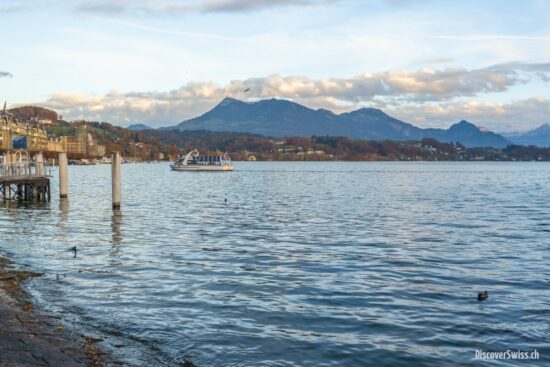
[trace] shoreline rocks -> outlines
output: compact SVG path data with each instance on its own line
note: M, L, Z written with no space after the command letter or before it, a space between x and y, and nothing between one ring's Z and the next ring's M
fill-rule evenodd
M21 283L43 274L33 272L14 269L11 260L0 257L0 365L19 366L56 366L61 367L92 366L97 367L113 365L117 364L97 346L98 340L74 333L65 329L58 318L42 314L34 308L30 295L21 287Z

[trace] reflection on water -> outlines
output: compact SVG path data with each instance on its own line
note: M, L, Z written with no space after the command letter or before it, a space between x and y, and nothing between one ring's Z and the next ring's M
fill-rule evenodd
M121 256L122 238L121 226L122 220L122 213L120 209L113 210L111 226L112 230L112 245L110 249L110 259L109 259L111 266L123 265L120 261Z
M60 198L59 201L59 207L60 219L59 224L60 228L65 228L65 224L68 220L69 206L69 199L67 198Z
M123 165L123 210L111 210L110 166L70 167L70 199L39 204L0 202L0 251L24 266L46 273L28 285L39 303L48 311L61 314L67 322L105 340L104 346L130 365L177 365L189 359L199 366L260 366L467 365L473 362L475 350L537 349L548 362L550 261L547 255L550 226L550 164L519 163L238 163L236 172L224 174L171 172L165 164ZM475 299L477 291L488 290L490 299L480 303ZM75 245L79 249L76 258L69 249Z
M112 222L112 234L113 232L112 238L113 248L114 248L120 244L122 240L121 228L122 218L122 213L120 209L115 209L114 211L113 209Z

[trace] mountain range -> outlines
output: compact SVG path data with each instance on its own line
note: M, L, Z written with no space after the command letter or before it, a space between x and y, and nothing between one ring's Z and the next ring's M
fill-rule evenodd
M314 136L338 136L356 139L378 141L384 140L403 141L419 141L425 138L433 138L441 142L459 142L468 147L489 147L502 148L512 144L521 145L534 145L540 147L550 147L550 124L546 123L530 131L498 134L479 127L467 121L463 120L446 129L421 128L389 116L381 110L373 108L363 108L347 113L337 114L325 109L314 110L288 100L272 99L255 102L246 102L227 97L209 111L198 117L184 121L175 126L158 128L166 132L174 130L182 131L199 130L218 132L229 132L244 133L269 137ZM55 111L33 106L25 106L8 110L21 120L44 119L57 120L58 116ZM133 132L158 130L144 124L136 124L126 127Z
M526 132L514 133L503 134L504 137L511 141L515 144L522 145L533 145L541 147L550 147L550 123L546 123L536 128Z
M421 128L389 116L381 110L373 108L362 108L355 111L339 114L323 109L311 109L291 101L276 99L261 100L257 102L246 102L227 97L211 110L198 117L184 121L176 126L161 128L163 130L201 130L250 133L274 137L297 136L342 136L354 139L373 140L389 140L402 141L421 140L425 138L433 138L441 142L459 142L468 147L489 147L502 148L513 143L497 133L482 130L473 124L463 120L453 125L449 129Z
M150 130L154 130L154 128L144 124L134 124L130 125L126 128L128 129L135 132L136 131Z

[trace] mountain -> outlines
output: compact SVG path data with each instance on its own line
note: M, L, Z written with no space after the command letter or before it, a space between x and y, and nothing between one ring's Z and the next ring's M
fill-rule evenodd
M358 137L370 140L420 140L425 137L424 130L411 124L401 121L390 116L378 109L372 108L363 108L355 111L339 115L339 121L352 121L351 129Z
M184 122L174 128L181 130L199 130L241 132L277 137L284 136L338 135L342 135L345 131L341 125L337 115L327 110L314 110L286 100L272 99L249 103L227 97L211 110L201 116Z
M154 128L144 124L134 124L130 125L126 128L128 129L135 132L137 131L150 130L154 130Z
M423 129L406 122L393 118L379 109L365 108L339 115L324 109L315 110L287 100L272 99L255 102L246 102L227 97L211 110L200 116L183 122L176 126L161 129L165 130L199 130L249 133L275 137L296 136L342 136L354 139L373 140L394 140L399 141L420 140L426 137L434 138L443 142L459 142L468 147L484 146L502 148L511 143L501 136L492 132L482 130L468 122L462 121L452 126L448 129Z
M503 148L512 143L502 136L490 131L483 130L468 121L463 120L453 125L448 130L438 129L425 129L424 131L425 137L430 137L442 142L459 142L468 147L488 147Z
M541 147L550 147L550 124L546 123L532 130L525 132L520 133L516 133L502 134L507 138L515 144L524 145L533 145Z

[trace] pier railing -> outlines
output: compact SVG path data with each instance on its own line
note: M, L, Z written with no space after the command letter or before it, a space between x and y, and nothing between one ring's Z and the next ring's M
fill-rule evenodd
M49 176L49 170L47 166L42 162L23 162L9 163L3 162L0 166L0 180L23 180L37 178L45 178Z
M35 200L44 201L50 201L51 197L50 184L50 173L51 168L45 165L44 158L42 153L38 153L31 157L28 152L20 151L9 152L0 157L0 193L4 201L9 200L16 200L31 201Z

